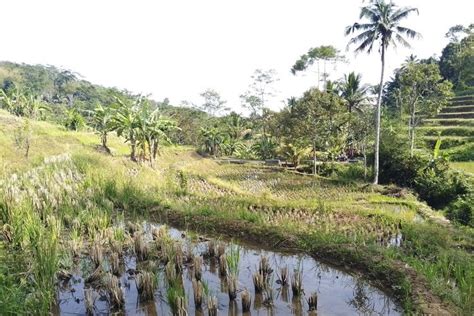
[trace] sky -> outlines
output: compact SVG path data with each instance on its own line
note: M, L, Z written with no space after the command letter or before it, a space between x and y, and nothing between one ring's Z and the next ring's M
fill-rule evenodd
M314 70L293 76L290 70L295 61L310 48L322 45L332 45L341 50L349 62L328 68L331 80L337 80L350 71L361 73L365 83L377 84L380 74L380 59L377 53L356 55L345 47L349 38L344 36L345 27L357 21L363 0L334 0L330 1L304 0L176 0L170 1L148 0L21 0L9 1L3 0L1 4L2 15L0 22L2 41L0 48L0 60L32 64L50 64L77 72L85 79L94 83L128 90L136 93L149 94L156 100L167 98L176 106L185 100L198 104L202 101L198 95L206 89L215 89L233 110L240 111L240 96L251 82L250 77L255 69L275 69L279 79L275 84L276 95L266 103L274 110L281 108L288 97L299 96L310 87L317 85L317 76ZM474 0L435 1L431 0L397 0L396 5L417 7L420 14L411 16L401 24L422 33L423 38L412 42L412 49L400 48L387 52L387 79L411 53L422 59L439 54L448 41L444 35L452 25L473 23Z

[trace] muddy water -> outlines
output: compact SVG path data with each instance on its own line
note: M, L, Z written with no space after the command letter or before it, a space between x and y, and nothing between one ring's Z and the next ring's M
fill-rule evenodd
M242 315L240 292L246 288L250 292L252 300L251 311L244 315L309 315L307 299L314 292L318 294L317 315L399 315L403 312L394 300L375 287L358 277L333 268L304 255L291 255L258 249L251 246L240 245L240 256L238 280L238 294L235 302L229 303L226 280L219 275L218 261L214 258L204 258L202 280L207 283L211 294L218 297L218 315ZM123 272L119 280L125 299L125 307L121 310L110 310L105 289L94 288L95 314L99 315L116 314L139 315L172 315L166 300L166 283L163 271L163 266L156 262L138 264L131 250L122 257ZM84 296L85 284L84 276L87 269L91 265L89 259L84 257L75 266L72 279L61 282L58 292L58 303L56 315L85 315L86 311ZM258 269L258 265L262 256L267 256L274 272L270 275L270 283L273 293L273 304L266 304L262 295L255 294L252 276ZM146 269L147 265L158 272L158 286L155 291L154 301L140 302L134 277L136 270ZM298 268L302 271L304 295L299 299L292 296L291 286L281 286L278 281L277 271L287 265L290 277L294 269ZM191 277L193 268L185 264L183 272L183 282L186 294L188 315L208 315L205 299L202 311L195 310ZM204 254L207 249L207 242L191 242L178 230L170 229L170 234L177 239L183 239L185 245L197 255ZM150 240L152 224L144 224L143 228ZM226 243L227 251L231 243ZM103 263L107 271L107 262Z

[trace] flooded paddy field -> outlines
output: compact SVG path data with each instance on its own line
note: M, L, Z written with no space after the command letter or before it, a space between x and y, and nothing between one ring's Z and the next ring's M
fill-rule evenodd
M139 315L333 315L400 315L402 310L391 297L358 276L333 268L306 255L297 255L265 250L251 246L228 241L210 239L157 224L128 222L113 229L103 236L97 237L95 242L84 246L73 258L69 258L69 268L63 272L58 287L58 303L54 313L58 315L99 315L116 314Z

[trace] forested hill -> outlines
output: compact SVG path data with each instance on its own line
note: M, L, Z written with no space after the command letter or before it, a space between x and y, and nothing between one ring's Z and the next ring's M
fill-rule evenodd
M32 65L1 61L0 66L0 92L12 96L26 95L38 99L50 109L44 112L44 119L54 121L62 125L68 125L67 120L84 120L84 126L90 123L90 114L99 104L105 107L115 104L117 99L134 101L137 96L126 90L98 85L82 79L80 75L70 70L61 69L50 65ZM199 129L201 123L208 115L204 112L194 108L171 106L166 98L161 102L149 99L149 104L154 108L160 108L162 115L173 119L183 129L181 133L172 136L173 142L181 144L197 144L197 135L195 131Z

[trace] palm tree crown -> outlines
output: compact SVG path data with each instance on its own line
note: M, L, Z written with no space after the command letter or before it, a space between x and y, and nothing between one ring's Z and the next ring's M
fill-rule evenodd
M399 9L394 3L383 0L373 0L370 5L361 8L359 19L367 19L369 23L359 23L357 22L352 25L347 27L345 33L347 35L358 32L361 32L351 39L348 45L355 44L359 44L355 51L360 52L366 51L367 53L371 52L375 43L380 42L380 47L386 48L390 46L396 47L398 42L407 48L411 46L405 38L414 38L422 36L418 32L406 27L400 26L400 22L412 12L418 13L418 9L405 7Z

